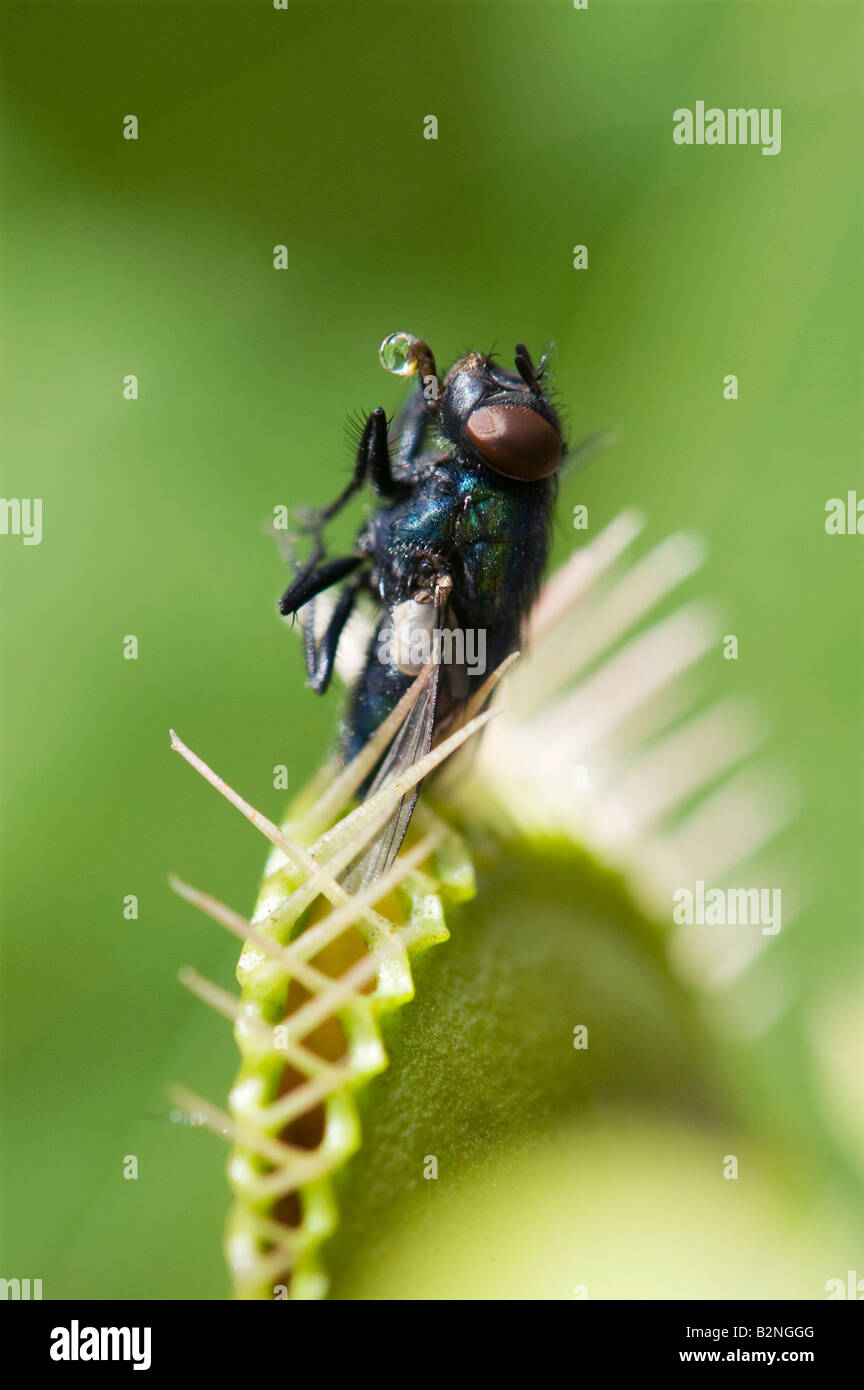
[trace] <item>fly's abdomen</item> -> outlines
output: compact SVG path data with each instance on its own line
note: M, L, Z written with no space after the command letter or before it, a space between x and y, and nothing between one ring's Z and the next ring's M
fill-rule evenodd
M399 670L395 663L381 659L387 656L386 645L391 639L389 619L385 617L370 644L363 670L352 691L343 724L343 756L346 762L351 760L363 747L393 709L412 682L413 677Z

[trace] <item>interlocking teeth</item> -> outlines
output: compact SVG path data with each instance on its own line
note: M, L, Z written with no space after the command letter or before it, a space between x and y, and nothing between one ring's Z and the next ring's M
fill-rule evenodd
M471 868L452 831L431 815L419 817L430 827L418 842L401 853L387 872L351 895L336 878L387 820L402 795L490 722L492 710L470 719L410 769L332 827L320 830L355 792L425 690L432 669L426 667L368 745L325 789L289 832L256 811L172 732L172 747L266 837L276 852L253 922L177 878L171 881L176 892L244 942L238 973L242 995L231 994L187 967L181 974L181 983L232 1023L243 1062L227 1115L190 1092L174 1092L175 1105L233 1143L229 1174L236 1201L225 1248L239 1298L273 1298L275 1285L293 1287L301 1260L335 1225L335 1210L322 1203L322 1183L342 1165L361 1140L352 1093L388 1063L377 1023L379 1011L413 996L409 952L447 938L435 882L418 871L447 841L449 845L449 879L464 898ZM323 1115L324 1138L312 1148L284 1137L319 1111ZM407 922L382 915L374 906L399 889L409 906ZM323 1296L327 1285L320 1273L299 1273L296 1296ZM300 1226L285 1224L274 1215L278 1204L297 1194L301 1200ZM314 904L324 904L321 915L291 941L293 925ZM341 1056L331 1057L317 1050L322 1037L341 1038ZM323 968L329 953L355 942L336 971ZM285 1091L286 1067L296 1079ZM293 1004L288 990L302 987Z
M508 679L506 709L479 746L464 794L475 815L489 804L506 804L510 818L529 834L551 831L569 836L624 876L646 915L672 927L672 895L683 886L728 884L744 871L748 882L788 882L788 870L770 869L758 856L797 812L801 795L788 778L751 762L768 734L763 714L743 696L705 705L704 658L720 651L721 619L714 605L695 600L650 623L650 615L701 563L705 549L699 536L673 534L635 562L627 555L643 524L639 515L625 512L553 577L534 608L528 634L529 655ZM770 939L752 927L703 925L685 938L670 929L670 954L690 982L711 995L713 1021L721 1019L715 992L736 982L764 954ZM764 1027L778 1015L778 990L765 988ZM803 894L789 887L782 917L788 923ZM754 1002L747 1027L756 1033L758 1008Z
M679 885L725 881L745 865L756 874L759 854L795 813L796 792L786 780L750 764L767 733L760 712L740 697L704 704L698 664L717 647L721 624L713 606L693 601L651 622L651 614L702 562L701 541L675 534L629 565L627 555L644 522L636 513L624 513L548 583L531 617L528 660L512 658L490 676L446 738L414 766L336 823L425 690L434 666L426 667L354 761L333 773L294 821L280 827L252 807L172 732L172 747L266 837L273 850L253 921L177 879L174 890L243 941L238 998L188 969L182 982L233 1023L243 1062L227 1114L188 1092L175 1092L175 1103L234 1145L229 1170L235 1201L226 1247L238 1298L268 1298L290 1282L292 1297L323 1297L327 1284L311 1256L338 1220L328 1181L360 1144L355 1089L388 1064L377 1020L381 1011L413 995L410 951L446 939L439 885L463 899L472 893L473 871L465 848L447 825L420 804L416 819L427 831L385 874L352 895L339 876L378 831L403 795L488 724L495 712L483 708L506 671L508 706L486 733L468 770L457 764L439 786L477 818L498 804L529 837L552 830L566 835L622 874L649 919L668 921L671 895ZM770 971L770 936L727 926L669 935L670 960L705 997L707 1015L716 1026L753 1036L773 1022L787 1003L782 984ZM373 635L372 623L358 615L340 647L339 670L355 668ZM320 1111L324 1136L311 1148L301 1142L303 1124ZM381 909L398 889L408 920L398 920ZM277 1218L278 1205L297 1199L299 1225ZM803 895L800 890L784 904L784 921ZM574 793L574 768L586 772L586 784ZM316 607L315 622L327 620L326 595ZM725 1006L732 985L738 987L735 1009ZM421 872L434 858L435 878ZM291 939L302 913L310 919Z

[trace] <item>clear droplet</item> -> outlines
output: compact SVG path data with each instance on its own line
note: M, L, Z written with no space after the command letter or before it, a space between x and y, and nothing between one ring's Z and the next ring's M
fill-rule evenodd
M379 356L382 365L388 372L401 376L408 376L416 372L418 366L417 351L420 341L413 335L398 331L386 338L380 345Z

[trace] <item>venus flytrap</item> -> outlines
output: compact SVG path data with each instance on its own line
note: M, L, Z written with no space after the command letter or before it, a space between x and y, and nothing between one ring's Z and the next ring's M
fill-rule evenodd
M234 1198L226 1245L237 1298L305 1298L352 1295L360 1252L382 1218L370 1195L383 1183L387 1207L412 1192L422 1165L405 1140L428 1121L427 1109L458 1075L466 1093L446 1106L437 1143L463 1150L470 1139L446 1132L460 1108L475 1105L494 1134L495 1082L503 1086L499 1123L519 1126L509 1098L526 1091L522 1111L548 1092L545 1115L573 1083L560 1074L572 1045L531 1055L529 1043L554 1016L562 969L538 964L538 940L554 939L561 910L579 930L582 898L602 904L621 937L625 974L641 958L636 975L661 978L670 1036L639 1037L625 1084L656 1054L679 1087L707 1043L697 999L702 982L711 997L711 1023L722 1025L724 1000L736 1014L735 981L750 969L765 944L703 928L680 984L677 942L670 932L672 892L697 878L717 880L754 855L783 824L783 808L766 778L751 773L743 803L734 768L753 753L762 731L734 701L699 710L694 668L716 643L717 623L710 607L690 604L646 628L645 619L699 564L702 546L690 536L671 537L634 565L626 561L642 520L629 512L616 520L549 582L533 611L526 659L510 658L503 710L480 712L505 668L493 673L449 736L398 779L352 810L352 799L424 691L430 668L422 671L392 714L347 768L329 765L296 800L281 827L259 814L173 734L171 745L269 840L272 848L252 921L176 879L175 890L244 942L237 971L239 998L186 971L183 983L233 1022L242 1062L226 1113L186 1092L176 1100L233 1143L229 1171ZM341 879L402 796L447 761L419 802L403 851L383 876L350 894ZM460 1020L421 1048L424 1084L382 1086L384 1068L413 1066L412 1001L419 969L426 1031L438 1010ZM370 634L356 621L337 653L340 672L352 671ZM443 910L449 902L460 927L444 953L426 953L449 936ZM529 917L511 930L509 918L519 901L535 902ZM526 1010L521 1053L510 1035L522 1004ZM474 866L478 854L485 886L473 907ZM545 980L546 1003L534 1018L531 993ZM573 767L588 770L584 790L574 793ZM315 622L327 622L321 599Z
M226 1246L238 1298L318 1297L327 1285L317 1259L317 1248L335 1224L335 1210L327 1180L361 1141L351 1092L387 1064L377 1025L378 1014L410 999L413 992L409 954L447 938L441 897L461 898L473 891L470 865L445 825L427 811L416 818L426 833L399 857L388 872L351 896L336 879L380 829L403 794L488 723L495 711L475 715L399 778L323 832L319 829L352 796L425 687L429 672L422 673L367 748L310 803L297 808L282 828L257 813L172 733L172 746L257 827L275 846L252 922L175 878L175 890L245 942L238 967L239 1001L187 969L180 980L204 1001L232 1020L243 1060L227 1116L186 1093L176 1099L235 1141L229 1172L236 1199ZM434 866L435 877L419 872L423 864ZM437 855L448 838L449 856ZM390 916L376 908L386 899Z

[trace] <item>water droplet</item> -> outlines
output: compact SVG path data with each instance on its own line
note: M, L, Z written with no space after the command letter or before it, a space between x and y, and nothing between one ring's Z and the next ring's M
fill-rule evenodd
M379 357L382 365L387 371L400 376L409 376L416 372L418 365L418 348L421 342L413 335L402 332L391 334L382 342L379 349Z

